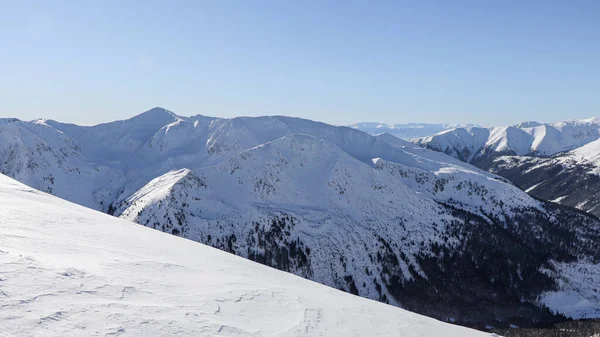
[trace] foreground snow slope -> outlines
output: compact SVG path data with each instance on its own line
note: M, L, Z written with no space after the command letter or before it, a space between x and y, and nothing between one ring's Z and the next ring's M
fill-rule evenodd
M13 336L230 336L484 336L481 332L444 323L400 309L347 294L215 249L96 212L32 189L0 174L0 325L0 335Z

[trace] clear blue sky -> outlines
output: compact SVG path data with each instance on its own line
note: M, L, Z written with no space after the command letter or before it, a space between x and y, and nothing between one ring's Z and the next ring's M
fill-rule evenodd
M471 122L491 125L512 123L524 120L550 121L600 115L600 0L481 1L400 1L250 1L163 1L36 1L0 0L0 115L31 119L41 117L86 124L125 118L155 106L161 106L182 115L201 114L221 116L285 114L343 125L359 121L404 122Z

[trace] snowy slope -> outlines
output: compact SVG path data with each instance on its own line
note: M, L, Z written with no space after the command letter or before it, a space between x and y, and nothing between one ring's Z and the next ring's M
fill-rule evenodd
M557 290L548 292L544 294L540 297L540 301L551 308L556 312L562 313L572 318L578 319L585 318L597 318L600 312L600 295L597 291L598 283L598 277L600 274L600 265L592 263L579 263L575 264L567 263L553 263L554 269L559 271L560 286ZM547 272L552 275L552 271Z
M437 124L419 123L397 124L392 125L388 124L373 122L363 122L349 125L349 127L366 132L373 135L379 135L385 133L387 133L404 140L432 135L442 131L452 129L464 127L472 127L477 126L472 124Z
M0 143L0 169L27 184L84 205L160 230L195 240L339 289L444 319L471 325L525 325L556 318L539 305L539 296L559 288L560 271L548 277L544 271L553 263L598 263L598 252L593 246L600 229L599 220L535 200L502 178L440 153L421 148L386 134L375 137L358 130L282 116L223 119L202 116L182 117L158 107L128 120L84 127L45 120L30 122L10 122L0 128L7 140ZM595 294L582 294L593 303ZM49 183L45 172L54 172ZM28 153L25 158L10 153Z
M574 159L574 160L587 162L591 164L595 164L600 169L600 140L596 140L591 142L572 151L567 155Z
M0 298L0 334L11 336L227 336L486 336L484 333L444 323L400 309L350 295L193 242L155 231L84 208L31 189L4 176L0 176Z
M600 216L600 140L596 140L574 150L558 154L549 158L502 156L494 159L489 167L491 172L504 176L535 197L548 200L572 207Z
M101 190L113 180L118 179L119 173L102 165L90 165L81 152L81 148L76 140L48 125L42 120L30 122L17 121L0 125L0 171L37 189L48 192L89 207L94 207L102 201ZM95 191L98 193L89 193Z
M600 138L600 122L594 118L581 120L573 120L554 123L541 124L536 122L528 122L506 127L479 128L475 127L458 128L441 132L437 134L413 140L417 144L438 151L444 152L462 160L469 162L480 160L485 157L504 155L532 155L544 157L575 149Z

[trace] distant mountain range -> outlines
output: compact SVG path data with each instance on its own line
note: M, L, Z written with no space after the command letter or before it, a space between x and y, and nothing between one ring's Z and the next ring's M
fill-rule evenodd
M348 292L442 319L472 326L534 325L572 317L600 317L600 291L592 280L600 278L600 220L577 210L533 198L505 179L440 152L425 149L420 146L435 147L431 141L419 140L418 146L387 133L374 136L350 127L337 127L308 120L278 116L223 119L203 116L183 117L157 107L130 119L92 126L80 126L48 120L22 121L5 118L0 124L0 171L30 186L80 204L169 233L185 237Z
M600 217L600 118L581 119L545 124L534 122L529 122L507 127L480 128L474 127L466 127L449 130L433 135L413 140L415 144L434 150L442 152L481 168L505 177L535 197L556 202L583 210Z
M349 125L349 127L366 132L372 135L378 135L386 133L405 140L432 135L442 131L447 130L464 127L474 127L479 126L474 124L439 124L419 123L397 124L392 125L388 124L373 122L363 122L360 123Z

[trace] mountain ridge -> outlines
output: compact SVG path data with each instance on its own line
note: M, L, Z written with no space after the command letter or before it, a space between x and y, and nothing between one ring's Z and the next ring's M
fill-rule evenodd
M374 122L362 122L349 125L349 127L363 131L376 136L384 133L388 133L396 137L406 140L419 137L427 136L446 130L462 127L471 127L478 126L475 124L455 124L441 123L437 124L431 123L417 123L395 124L389 124Z
M79 128L62 124L19 122L0 127L0 136L11 141L0 143L0 171L42 190L158 230L185 237L348 292L406 308L438 318L468 325L533 325L562 319L559 313L575 317L593 317L598 314L596 291L575 281L560 281L580 265L595 276L598 254L589 245L600 225L598 220L533 199L505 179L438 152L428 150L385 134L375 137L358 130L284 116L246 117L224 119L199 116L172 120L172 115L158 111L166 120L148 127L133 123L117 123L118 127ZM569 290L571 297L589 301L584 308L561 308L551 299ZM15 144L27 159L9 155ZM478 289L476 305L466 304L473 301L473 289ZM479 276L465 282L468 272ZM33 130L33 135L16 132L21 130ZM15 141L25 135L27 142Z
M508 128L472 129L465 128L448 131L431 136L412 140L415 144L444 153L506 178L535 197L559 203L586 211L596 216L600 216L600 177L600 118L589 118L578 120L570 120L546 124L527 122ZM501 131L512 128L512 136Z
M469 162L479 157L508 154L523 156L524 155L546 157L575 149L600 138L600 122L596 117L582 120L573 120L542 124L535 122L528 122L517 124L513 126L504 126L487 128L475 127L463 127L446 130L431 136L414 139L414 143L420 145L458 157ZM468 155L463 154L464 149L468 149Z

